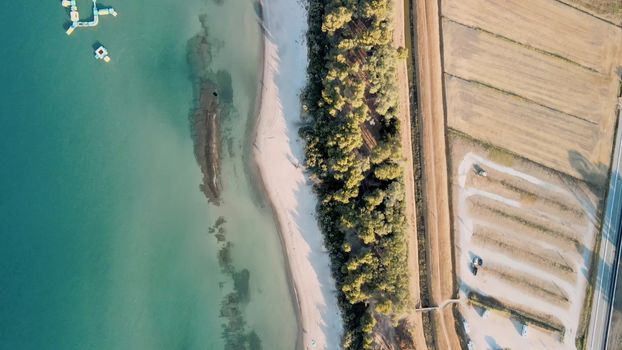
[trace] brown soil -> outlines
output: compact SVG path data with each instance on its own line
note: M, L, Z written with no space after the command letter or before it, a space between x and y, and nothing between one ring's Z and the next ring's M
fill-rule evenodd
M492 263L494 264L487 264L482 270L482 275L486 275L493 276L502 283L507 283L511 285L516 289L537 296L540 300L545 300L553 304L560 306L568 305L569 300L567 295L557 286L553 283L517 272L508 267Z
M556 252L548 249L540 248L519 240L508 234L499 233L489 227L479 226L474 231L473 242L478 245L490 248L511 258L514 260L526 262L535 267L550 272L563 279L571 283L575 282L577 277L574 267L560 255Z
M470 293L469 298L470 302L474 304L483 306L492 310L508 314L519 319L525 323L550 331L564 332L565 328L562 322L556 317L552 315L548 315L528 307L516 305L507 299L487 297L477 293Z
M482 273L510 284L552 304L567 304L569 311L552 308L566 315L563 320L551 318L549 309L527 310L529 303L518 300L501 300L512 317L526 317L543 326L566 327L573 335L580 318L579 309L584 306L586 266L590 266L600 223L603 196L610 162L622 63L622 2L618 0L509 0L500 2L493 0L429 0L418 5L426 23L419 25L418 49L424 48L426 54L420 54L419 72L424 144L427 217L428 237L442 237L440 228L445 221L444 210L439 204L452 197L452 223L460 234L473 234L471 242L491 253L492 265L482 269ZM489 169L489 179L467 174L464 188L457 182L464 179L465 173L458 174L458 167L468 154L470 163L481 156L483 163L500 170ZM523 276L534 267L577 285L572 291L564 284L563 292L541 280L545 274ZM462 264L455 266L465 279L463 265L468 244L461 239L455 251ZM443 115L447 122L450 149L446 156L444 140L440 133ZM500 253L518 263L508 271L505 257L500 268L493 264ZM438 184L446 180L449 175L451 192L447 197ZM488 295L494 295L495 285L483 285ZM445 156L449 158L451 172L447 176ZM478 282L468 275L469 283L477 289ZM435 253L434 242L430 242L430 256ZM513 169L502 169L499 164Z
M416 61L418 84L419 117L421 121L421 144L423 155L423 173L426 235L428 248L428 266L427 276L431 291L431 302L437 305L452 297L455 291L451 229L450 222L445 131L445 113L443 103L442 68L438 0L419 0L412 3L416 24ZM434 336L437 349L460 349L460 343L455 328L454 316L450 307L441 313L435 313L432 317L434 321Z
M581 239L576 231L567 226L563 226L544 217L525 211L524 209L512 207L484 197L473 196L468 199L474 219L484 213L495 216L494 220L489 220L492 222L502 221L514 223L524 226L523 231L530 230L539 233L539 237L548 236L549 240L571 247L573 246L577 247L582 244Z
M526 181L490 169L488 173L492 176L483 177L475 176L470 177L467 181L467 186L485 191L494 193L503 197L520 203L523 208L541 213L546 213L551 216L554 220L566 225L587 225L587 218L580 205L574 198L570 198L559 193L544 190Z
M419 306L421 302L420 298L418 245L417 236L416 204L414 177L414 168L412 152L411 127L411 116L407 64L407 60L399 60L397 64L397 76L399 91L399 114L401 122L401 145L404 158L405 212L408 228L408 257L409 279L409 290L413 306ZM400 339L406 338L407 333L414 348L423 350L427 349L423 331L424 326L421 314L412 312L408 317L408 321L403 321L400 327L404 336ZM399 47L407 47L405 36L408 23L405 11L405 4L408 0L395 1L393 5L394 37L394 46Z
M610 22L618 26L622 26L622 2L619 0L558 0L585 11L590 14Z
M508 0L504 1L486 0L443 0L442 12L445 17L468 26L482 29L516 42L527 47L561 58L603 73L607 73L614 69L615 58L622 46L622 30L588 14L574 9L558 1L544 0ZM598 2L598 0L577 0L573 2ZM607 0L608 2L617 1L622 11L622 3L618 0Z
M511 301L514 305L506 305L509 310L532 313L529 309L530 304L500 293L495 287L505 283L511 287L557 308L574 309L583 305L582 265L590 263L590 251L594 248L601 203L597 194L592 192L588 184L571 178L499 149L451 131L449 135L452 193L455 199L452 203L457 235L465 232L461 220L471 220L472 236L470 243L457 247L463 255L467 249L476 251L484 247L483 257L486 261L481 271L482 277L492 281L485 284L471 283L467 288L480 291L493 297ZM459 165L468 157L484 158L483 165L489 174L485 177L477 176L473 170L458 176ZM557 283L553 285L542 278L542 274L534 275L526 272L520 265L528 265L569 283L582 285L581 289L571 291ZM515 172L533 177L530 181L513 173L505 173L488 163L492 155L510 165ZM579 315L573 314L560 319L565 327L576 329ZM517 265L511 265L492 256L486 257L486 252L493 252L513 261ZM547 308L538 309L537 319L556 312ZM463 279L471 274L470 270L459 268L459 276ZM518 208L505 202L511 200L521 203ZM503 197L504 201L489 198L486 194ZM472 191L467 198L462 197L465 190ZM462 211L458 211L458 203L466 204ZM464 181L464 188L460 185Z
M602 135L599 125L530 102L524 99L504 93L486 86L469 82L452 76L446 76L446 84L447 100L452 101L448 106L448 126L485 142L496 145L517 154L523 155L533 161L563 172L577 178L582 178L586 175L577 169L574 158L569 157L569 150L573 150L578 156L584 158L593 166L600 163L605 164L609 162L612 144L611 139Z
M469 81L476 81L495 88L527 99L536 103L571 115L601 125L604 131L609 129L608 137L612 138L612 123L615 111L615 103L618 92L619 81L615 74L607 75L600 74L559 59L528 49L509 41L501 39L491 34L476 30L449 20L443 20L443 39L445 72Z

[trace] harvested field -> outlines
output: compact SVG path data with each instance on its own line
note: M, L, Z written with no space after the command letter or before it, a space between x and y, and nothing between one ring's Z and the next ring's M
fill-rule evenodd
M612 148L613 129L603 131L600 126L591 122L565 114L479 84L475 84L446 74L446 94L448 102L447 121L449 127L486 142L508 150L513 153L523 155L531 160L575 177L580 178L584 176L569 157L569 149L585 159L593 166L600 163L608 164Z
M524 240L514 238L517 234L499 234L490 228L480 227L476 226L472 238L474 243L488 249L493 250L510 257L514 260L520 260L535 267L557 275L570 283L576 283L576 273L574 265L569 263L556 251L551 248L544 247L536 252L533 251L533 246Z
M489 191L518 203L523 207L539 211L555 210L558 215L557 217L565 222L582 225L586 223L587 218L580 208L568 204L567 199L559 193L553 192L546 193L546 197L542 196L542 191L532 184L520 179L519 180L508 178L503 172L489 171L495 176L477 177L469 177L467 185L480 188L485 187Z
M540 299L559 306L567 306L569 299L565 292L558 286L555 283L518 272L509 267L493 263L494 264L487 264L486 268L483 268L482 274L492 276L503 283L507 283L516 289L528 294L537 296Z
M476 81L499 90L525 98L533 102L602 126L604 131L611 129L619 87L619 79L614 75L602 75L557 58L548 56L494 36L445 19L443 21L444 55L445 73L470 81Z
M453 21L490 32L534 49L544 52L597 71L608 74L614 70L619 62L614 58L619 57L622 46L622 30L588 14L578 11L560 2L547 0L508 0L504 1L486 0L443 0L442 5L443 15ZM558 40L561 36L565 40Z
M509 315L517 320L529 325L534 326L549 332L557 332L561 334L565 332L564 326L560 320L553 316L542 314L535 310L528 307L524 308L515 305L511 302L506 300L498 299L489 296L485 296L477 293L470 293L468 296L469 302L473 305L488 309L494 311Z
M468 198L466 203L469 210L469 214L473 216L493 216L502 218L508 221L524 226L523 230L530 229L543 240L545 240L544 236L548 236L551 241L566 245L569 247L580 247L582 243L581 238L574 229L560 222L552 215L545 213L535 213L527 207L522 206L520 203L511 201L504 197L488 192L484 192L479 194L471 194Z
M478 324L477 330L471 329L470 337L477 347L487 343L485 338L493 336L498 347L525 348L541 348L542 344L557 349L574 349L588 281L587 277L597 230L598 197L590 192L587 184L559 174L532 162L491 147L460 134L451 132L449 137L451 186L457 265L461 296L466 297L473 291L499 302L495 307L501 311L496 317L509 317L513 319L503 331L498 324L493 327L500 332L492 334L487 326L479 326L482 317L461 309L466 321ZM522 322L537 323L539 330L526 338L512 334L522 328ZM471 261L474 257L482 257L483 264L476 276L472 273ZM491 160L493 153L497 158L510 159L511 167ZM476 165L486 170L486 177L476 175Z
M559 0L562 2L575 7L595 16L610 22L618 26L622 26L622 2L619 0Z
M443 83L444 103L437 99L435 105L423 110L423 117L437 120L445 107L447 162L432 148L423 148L426 161L435 170L425 174L438 184L446 163L449 183L455 270L460 296L481 295L477 303L459 304L460 320L470 323L470 334L457 330L478 349L576 349L584 338L592 272L594 247L599 243L602 209L612 154L617 100L621 90L622 62L622 2L618 0L440 0L440 38L442 70L439 78L436 65L421 73L428 88ZM435 210L427 219L432 222L443 220L444 197L428 195L426 206ZM434 33L438 18L427 16L417 29L424 34ZM520 334L525 323L536 326L525 338ZM482 307L498 310L488 318L482 319ZM433 46L419 58L429 64L427 56L437 54ZM422 36L423 44L436 44L437 37ZM483 265L473 269L474 257L483 258ZM433 236L444 233L432 230ZM433 132L440 132L438 123Z

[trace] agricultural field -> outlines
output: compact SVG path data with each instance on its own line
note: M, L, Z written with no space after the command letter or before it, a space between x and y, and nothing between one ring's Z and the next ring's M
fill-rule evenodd
M605 22L588 16L560 2L547 0L508 0L503 2L492 0L445 0L441 2L444 17L469 27L476 28L514 42L526 47L556 56L576 65L580 65L599 72L607 72L614 68L615 59L622 48L622 30ZM521 15L521 20L516 20L517 13ZM562 36L564 40L557 40Z
M538 348L544 344L553 349L574 349L576 336L582 325L582 312L586 294L593 249L598 232L599 196L591 191L587 183L556 172L454 132L449 135L451 174L452 211L456 237L456 268L459 279L461 297L468 302L462 304L461 310L470 330L470 339L477 345L504 348ZM487 302L469 303L470 298L485 295L501 305L502 309L495 311L497 307ZM471 263L474 257L482 257L483 263L475 276ZM519 332L525 323L529 328L529 336L523 338ZM486 170L486 176L477 176L478 168ZM489 317L482 319L485 308L491 311ZM510 312L517 313L508 318Z
M605 1L563 0L498 1L488 0L441 0L442 78L445 107L450 203L456 280L460 300L457 327L477 349L581 349L586 330L593 287L592 269L599 256L593 253L599 242L602 210L612 154L618 97L621 91L622 61L622 30L615 20L618 12ZM474 275L473 258L481 258L483 262Z
M622 2L619 0L560 0L560 1L568 4L610 22L618 26L622 26Z
M576 158L587 159L591 164L606 163L610 157L612 144L609 139L603 139L597 125L582 119L570 117L563 113L527 101L480 84L474 84L456 77L445 75L445 87L448 104L447 109L448 125L453 129L470 135L475 138L508 150L513 153L528 156L531 160L575 177L585 177L589 175L576 166ZM588 179L592 182L607 174L597 174ZM573 158L569 157L570 149L574 153Z
M543 54L489 34L446 19L442 23L443 32L445 73L465 80L477 82L507 93L567 114L571 117L581 118L593 123L609 127L616 108L616 98L619 92L619 79L616 72L606 75L594 72L555 57Z

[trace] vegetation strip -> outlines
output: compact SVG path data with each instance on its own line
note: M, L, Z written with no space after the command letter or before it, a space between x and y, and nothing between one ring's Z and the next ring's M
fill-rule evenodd
M400 126L397 111L396 60L404 55L404 50L397 50L392 45L391 1L385 0L367 1L359 0L324 0L309 2L309 85L304 94L305 125L300 130L306 142L306 163L311 172L320 201L319 220L331 258L344 320L345 333L342 345L344 349L374 349L378 342L391 342L389 329L399 328L409 299L408 290L407 253L405 227L403 170L400 137Z
M420 300L420 307L430 306L430 288L428 278L428 257L426 229L426 225L424 212L422 171L423 167L421 132L418 107L415 63L417 59L414 50L410 52L410 58L408 67L409 73L409 83L411 112L411 131L414 185L415 185L415 205L416 229L418 256ZM423 324L422 326L425 340L428 350L434 350L436 347L434 336L434 324L430 313L425 312L421 314ZM416 37L414 18L415 18L414 7L408 4L410 34L412 38Z
M515 288L537 296L538 299L545 300L556 305L560 305L564 306L568 304L569 298L560 287L556 285L552 282L541 280L537 278L526 275L512 269L498 265L493 265L489 264L484 270L485 273L492 275Z
M547 331L560 333L559 334L563 337L565 330L564 326L557 321L554 321L541 316L531 314L527 312L508 307L504 303L497 299L474 292L471 292L468 297L471 304L487 309L491 309L518 320L519 321L524 324L532 325Z
M573 268L564 261L557 261L540 251L532 251L534 247L528 246L524 246L514 241L510 241L503 235L498 235L489 229L479 227L475 230L473 238L476 242L494 249L498 251L503 251L506 255L519 258L524 261L531 262L540 268L560 274L565 278L567 276L573 276L575 272Z
M483 209L497 215L514 222L518 223L547 235L557 240L558 239L568 243L569 246L580 247L582 243L573 235L568 232L564 232L558 229L554 229L546 226L533 220L534 218L525 219L525 218L508 212L503 210L498 207L493 207L492 204L487 204L479 203L478 206Z

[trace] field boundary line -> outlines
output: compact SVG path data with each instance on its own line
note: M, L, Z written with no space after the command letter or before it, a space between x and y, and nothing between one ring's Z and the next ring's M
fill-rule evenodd
M502 89L481 81L468 79L455 75L451 73L445 72L444 74L453 78L456 78L463 81L468 83L472 83L486 88L492 89L500 93L520 99L526 102L534 104L552 111L558 113L560 113L579 120L583 121L595 126L599 126L599 123L574 115L546 105L540 103L513 92Z
M606 74L595 69L574 61L564 56L532 46L528 44L512 39L500 34L493 32L487 30L480 27L468 25L455 20L449 17L443 16L444 19L448 21L459 25L465 27L484 33L504 41L514 44L526 49L554 58L587 70L596 73L606 75Z
M535 165L544 169L557 176L565 176L571 179L578 181L582 183L595 185L595 184L586 180L560 171L551 167L535 161L514 152L498 145L476 138L465 132L452 127L448 127L448 131L451 135L452 133L456 136L464 138L470 141L480 145L487 149L492 149L509 154L519 159Z
M579 12L583 13L596 19L602 21L619 28L622 28L622 25L619 25L605 18L600 17L590 12L580 8L581 7L576 6L561 0L552 0L554 1L561 4L565 6L567 6Z

